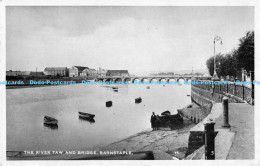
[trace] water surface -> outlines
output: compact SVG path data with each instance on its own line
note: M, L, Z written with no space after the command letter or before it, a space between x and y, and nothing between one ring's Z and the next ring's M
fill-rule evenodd
M111 87L102 85L87 85L78 84L71 85L44 87L13 89L7 89L7 151L42 150L84 150L105 145L119 140L151 127L150 126L150 117L152 112L158 114L169 109L172 113L176 113L176 109L186 105L190 103L190 97L186 97L190 92L190 86L186 85L178 86L180 85L149 85L151 89L146 89L147 85L138 85L132 84L119 86L119 92L114 92ZM58 119L58 127L51 128L43 125L43 117L46 115ZM78 111L95 114L95 122L89 122L78 118ZM105 102L109 100L113 101L113 106L109 108L105 107ZM138 97L142 97L143 101L139 104L135 104L134 99Z

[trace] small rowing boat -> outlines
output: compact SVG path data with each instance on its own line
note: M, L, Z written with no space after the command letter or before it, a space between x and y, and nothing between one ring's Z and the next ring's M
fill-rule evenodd
M44 119L44 124L51 125L57 125L58 124L58 120L54 118L47 116L45 116Z
M106 103L106 107L111 107L112 105L112 101L107 101Z
M96 116L95 115L87 113L81 112L79 112L79 117L84 118L92 119Z
M135 103L141 103L142 102L142 98L140 97L135 99Z

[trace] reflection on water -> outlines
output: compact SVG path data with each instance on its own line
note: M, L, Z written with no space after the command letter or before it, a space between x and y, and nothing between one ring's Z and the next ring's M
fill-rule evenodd
M58 129L58 124L45 124L44 122L44 127L46 127L54 130Z
M169 110L173 114L177 112L176 110L181 107L190 103L190 98L186 96L190 94L190 86L186 85L181 86L173 85L149 85L151 89L146 89L147 85L119 85L117 94L109 85L87 85L78 84L72 85L33 88L13 89L7 89L7 151L13 151L36 150L86 150L86 149L105 145L119 140L144 130L150 128L150 117L153 112L160 114L164 111ZM42 118L46 115L54 117L59 121L59 127L43 126ZM80 119L78 115L79 111L95 114L95 123ZM142 103L135 104L135 98L142 97ZM106 107L106 101L112 101L113 105L109 108Z
M96 122L95 121L93 118L84 118L79 116L79 120L85 122L83 121L88 122L91 124Z

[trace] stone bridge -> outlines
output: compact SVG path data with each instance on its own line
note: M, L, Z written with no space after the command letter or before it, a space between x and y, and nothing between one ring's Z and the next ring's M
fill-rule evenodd
M134 81L147 82L151 83L153 81L161 82L164 81L168 83L171 81L178 81L182 79L183 80L193 80L191 79L200 80L210 80L211 78L211 77L193 76L129 76L125 77L121 76L107 76L103 77L99 77L94 80L97 81L101 81L105 82L110 81L114 82L118 81L123 82L121 81L127 82L125 81L129 82L134 83Z

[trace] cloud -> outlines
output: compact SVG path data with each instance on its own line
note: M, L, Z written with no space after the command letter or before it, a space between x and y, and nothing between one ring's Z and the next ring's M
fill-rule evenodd
M231 51L237 44L239 38L243 36L245 31L252 27L253 17L252 18L245 14L246 19L241 17L240 10L230 10L227 8L211 8L204 11L199 8L180 8L169 7L165 8L153 7L139 8L141 7L125 8L106 8L36 8L28 8L7 10L7 69L19 70L33 70L37 66L39 70L43 70L47 66L63 66L82 65L94 68L102 67L108 69L128 69L130 72L163 70L168 71L190 69L193 67L199 69L204 65L207 58L213 55L213 45L212 41L215 34L222 36L224 44L221 48L217 46L217 51L226 52ZM247 13L252 13L250 8Z

